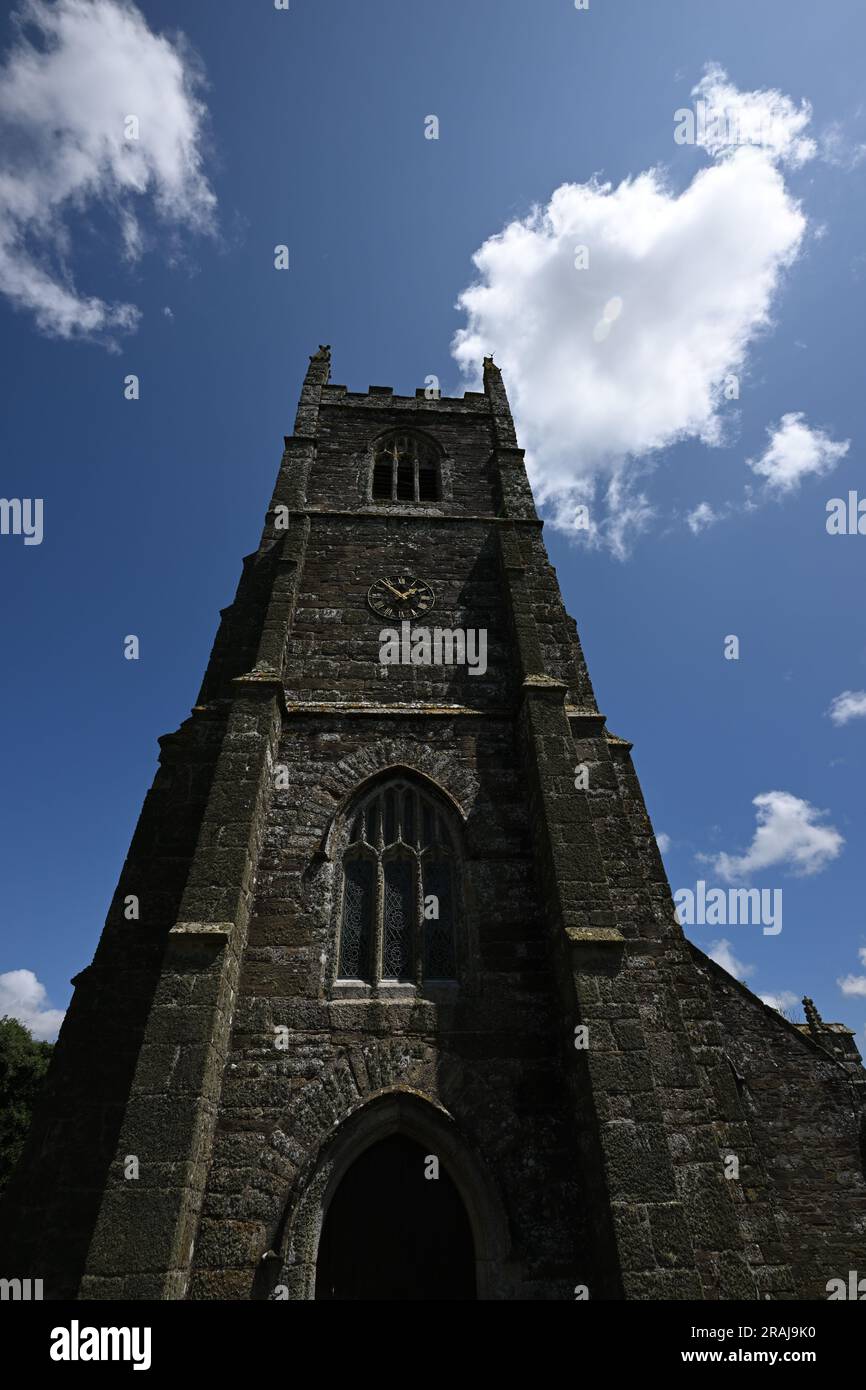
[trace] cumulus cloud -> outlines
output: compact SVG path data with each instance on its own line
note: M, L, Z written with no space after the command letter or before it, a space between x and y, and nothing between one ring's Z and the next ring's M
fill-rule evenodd
M827 712L832 721L838 726L842 726L854 719L866 717L866 691L849 691L845 690L833 699Z
M667 853L671 846L671 838L666 832L661 832L656 835L656 840L660 853L664 855Z
M585 537L625 555L635 535L650 526L656 511L643 482L663 449L688 438L719 445L723 439L723 410L734 390L731 379L745 372L750 345L771 323L771 310L783 276L800 252L807 220L786 186L778 161L799 162L810 152L803 131L809 112L774 93L739 93L744 111L762 103L771 116L772 141L708 151L715 157L678 192L655 167L615 185L597 180L560 185L548 200L486 240L473 257L478 278L458 296L467 324L456 333L451 350L466 377L475 380L482 357L494 351L505 377L536 498L556 526L578 533L573 520L578 505L589 505L592 525L580 528ZM723 73L712 68L716 94L722 94Z
M131 262L141 255L148 239L140 214L150 208L164 228L212 231L216 199L203 172L202 131L206 110L198 95L202 78L182 39L171 40L153 33L132 0L25 0L17 12L18 32L0 71L0 289L16 307L32 313L41 331L63 338L80 337L104 341L135 328L140 312L130 303L111 303L76 289L70 265L73 242L71 218L100 208L116 220L122 255Z
M866 997L866 975L855 975L851 973L837 980L837 984L843 994L849 996ZM859 949L858 955L862 965L866 967L866 946Z
M833 441L825 431L808 425L802 412L784 414L778 424L767 427L768 446L758 459L747 459L748 466L763 482L763 487L757 491L754 485L745 484L741 502L728 501L717 507L703 501L685 516L686 523L695 536L708 528L737 515L755 511L759 506L797 491L802 480L810 475L819 476L830 472L849 451L850 441Z
M45 987L31 970L20 969L0 974L0 1017L7 1016L14 1018L26 1026L37 1040L51 1041L56 1037L64 1016L64 1011L50 1008Z
M707 955L715 962L735 978L742 981L754 973L755 966L741 962L734 954L731 942L724 938L712 943L707 951Z
M815 156L817 150L816 142L804 133L811 122L812 110L810 102L804 101L798 106L786 95L775 89L742 92L734 86L723 68L717 64L708 64L702 78L691 91L705 107L696 123L696 143L716 157L728 157L739 147L745 144L760 148L774 160L798 166Z
M844 841L843 837L833 826L819 823L827 813L817 809L807 801L787 792L773 791L760 794L752 800L757 810L757 826L751 845L742 855L733 855L723 852L714 856L704 856L723 880L731 883L743 880L750 874L777 867L799 876L811 875L821 871L840 854Z
M826 474L847 454L851 441L835 442L823 431L808 425L802 412L784 414L778 425L768 428L769 444L761 458L748 460L749 467L764 479L769 488L780 493L790 492L798 488L801 481L805 476Z

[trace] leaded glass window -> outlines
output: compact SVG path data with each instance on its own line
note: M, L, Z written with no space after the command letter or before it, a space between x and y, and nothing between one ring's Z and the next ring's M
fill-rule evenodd
M339 948L339 978L370 983L444 981L456 979L456 889L457 855L447 813L415 784L397 778L379 787L351 812L344 859Z
M436 502L440 497L439 461L435 448L423 438L408 432L394 432L377 444L373 465L372 494L373 500L408 502Z
M384 865L383 942L382 974L384 979L411 980L413 920L416 914L415 867L411 860L402 857L386 861Z
M341 968L345 974L358 978L364 978L369 972L371 954L371 929L375 879L375 862L367 857L347 858L344 868L344 903L341 942Z

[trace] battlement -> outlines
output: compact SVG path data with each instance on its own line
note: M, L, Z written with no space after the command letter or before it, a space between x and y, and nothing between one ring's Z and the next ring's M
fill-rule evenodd
M321 403L326 406L342 404L357 406L379 407L384 406L416 410L420 408L435 411L490 411L490 402L485 392L467 391L461 397L429 396L425 387L417 388L412 396L395 394L392 386L370 385L366 392L350 391L345 385L329 383L321 388Z
M330 382L331 356L330 344L322 344L310 358L310 364L302 391L300 411L303 420L304 408L316 400L321 407L338 405L367 408L380 408L387 403L388 408L437 412L483 413L508 417L505 443L512 442L513 429L500 373L491 356L485 357L483 363L484 391L467 390L461 397L431 395L429 385L417 388L412 396L395 395L393 386L372 384L363 392L349 390L346 385ZM435 376L426 379L437 381Z

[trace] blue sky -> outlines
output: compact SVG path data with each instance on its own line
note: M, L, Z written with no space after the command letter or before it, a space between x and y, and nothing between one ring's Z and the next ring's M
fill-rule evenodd
M439 4L294 0L286 13L265 0L141 2L135 16L108 0L31 4L28 64L8 5L3 5L0 116L12 197L0 214L0 337L8 389L0 423L0 496L45 499L42 544L0 534L4 754L0 830L1 971L16 973L0 994L47 1034L70 997L69 977L90 960L157 757L156 737L177 727L195 699L221 608L232 600L242 556L254 549L309 352L331 342L334 379L358 390L377 382L410 394L432 372L448 395L472 386L451 347L462 329L465 361L492 347L504 370L547 519L546 540L612 730L635 741L635 760L674 889L704 880L783 889L784 931L769 937L758 926L690 927L697 943L741 964L758 994L813 998L824 1015L865 1033L866 917L863 894L866 638L863 621L865 537L827 535L826 502L866 486L860 461L866 429L861 343L866 269L862 71L866 15L857 0L768 0L696 6L693 0L593 0L585 13L566 0L440 0ZM735 109L775 111L774 143L715 151L674 142L675 111L731 91ZM129 172L114 116L139 104L145 163ZM593 262L585 273L564 261L588 235ZM106 66L90 72L93 33L105 40ZM123 660L125 634L140 635L141 660ZM290 247L290 271L274 271L277 243ZM123 399L126 374L140 377L140 400ZM579 502L588 503L589 530L569 523ZM605 342L592 336L603 307L612 325ZM730 371L739 379L734 400L718 394ZM739 660L724 659L727 635L739 636ZM427 115L439 117L439 139L424 139Z

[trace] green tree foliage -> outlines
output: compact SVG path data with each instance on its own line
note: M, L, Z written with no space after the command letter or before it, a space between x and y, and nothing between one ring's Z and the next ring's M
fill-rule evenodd
M8 1016L0 1019L0 1192L5 1187L20 1155L29 1128L34 1103L43 1083L53 1048L53 1044L34 1040L29 1030L17 1020Z

